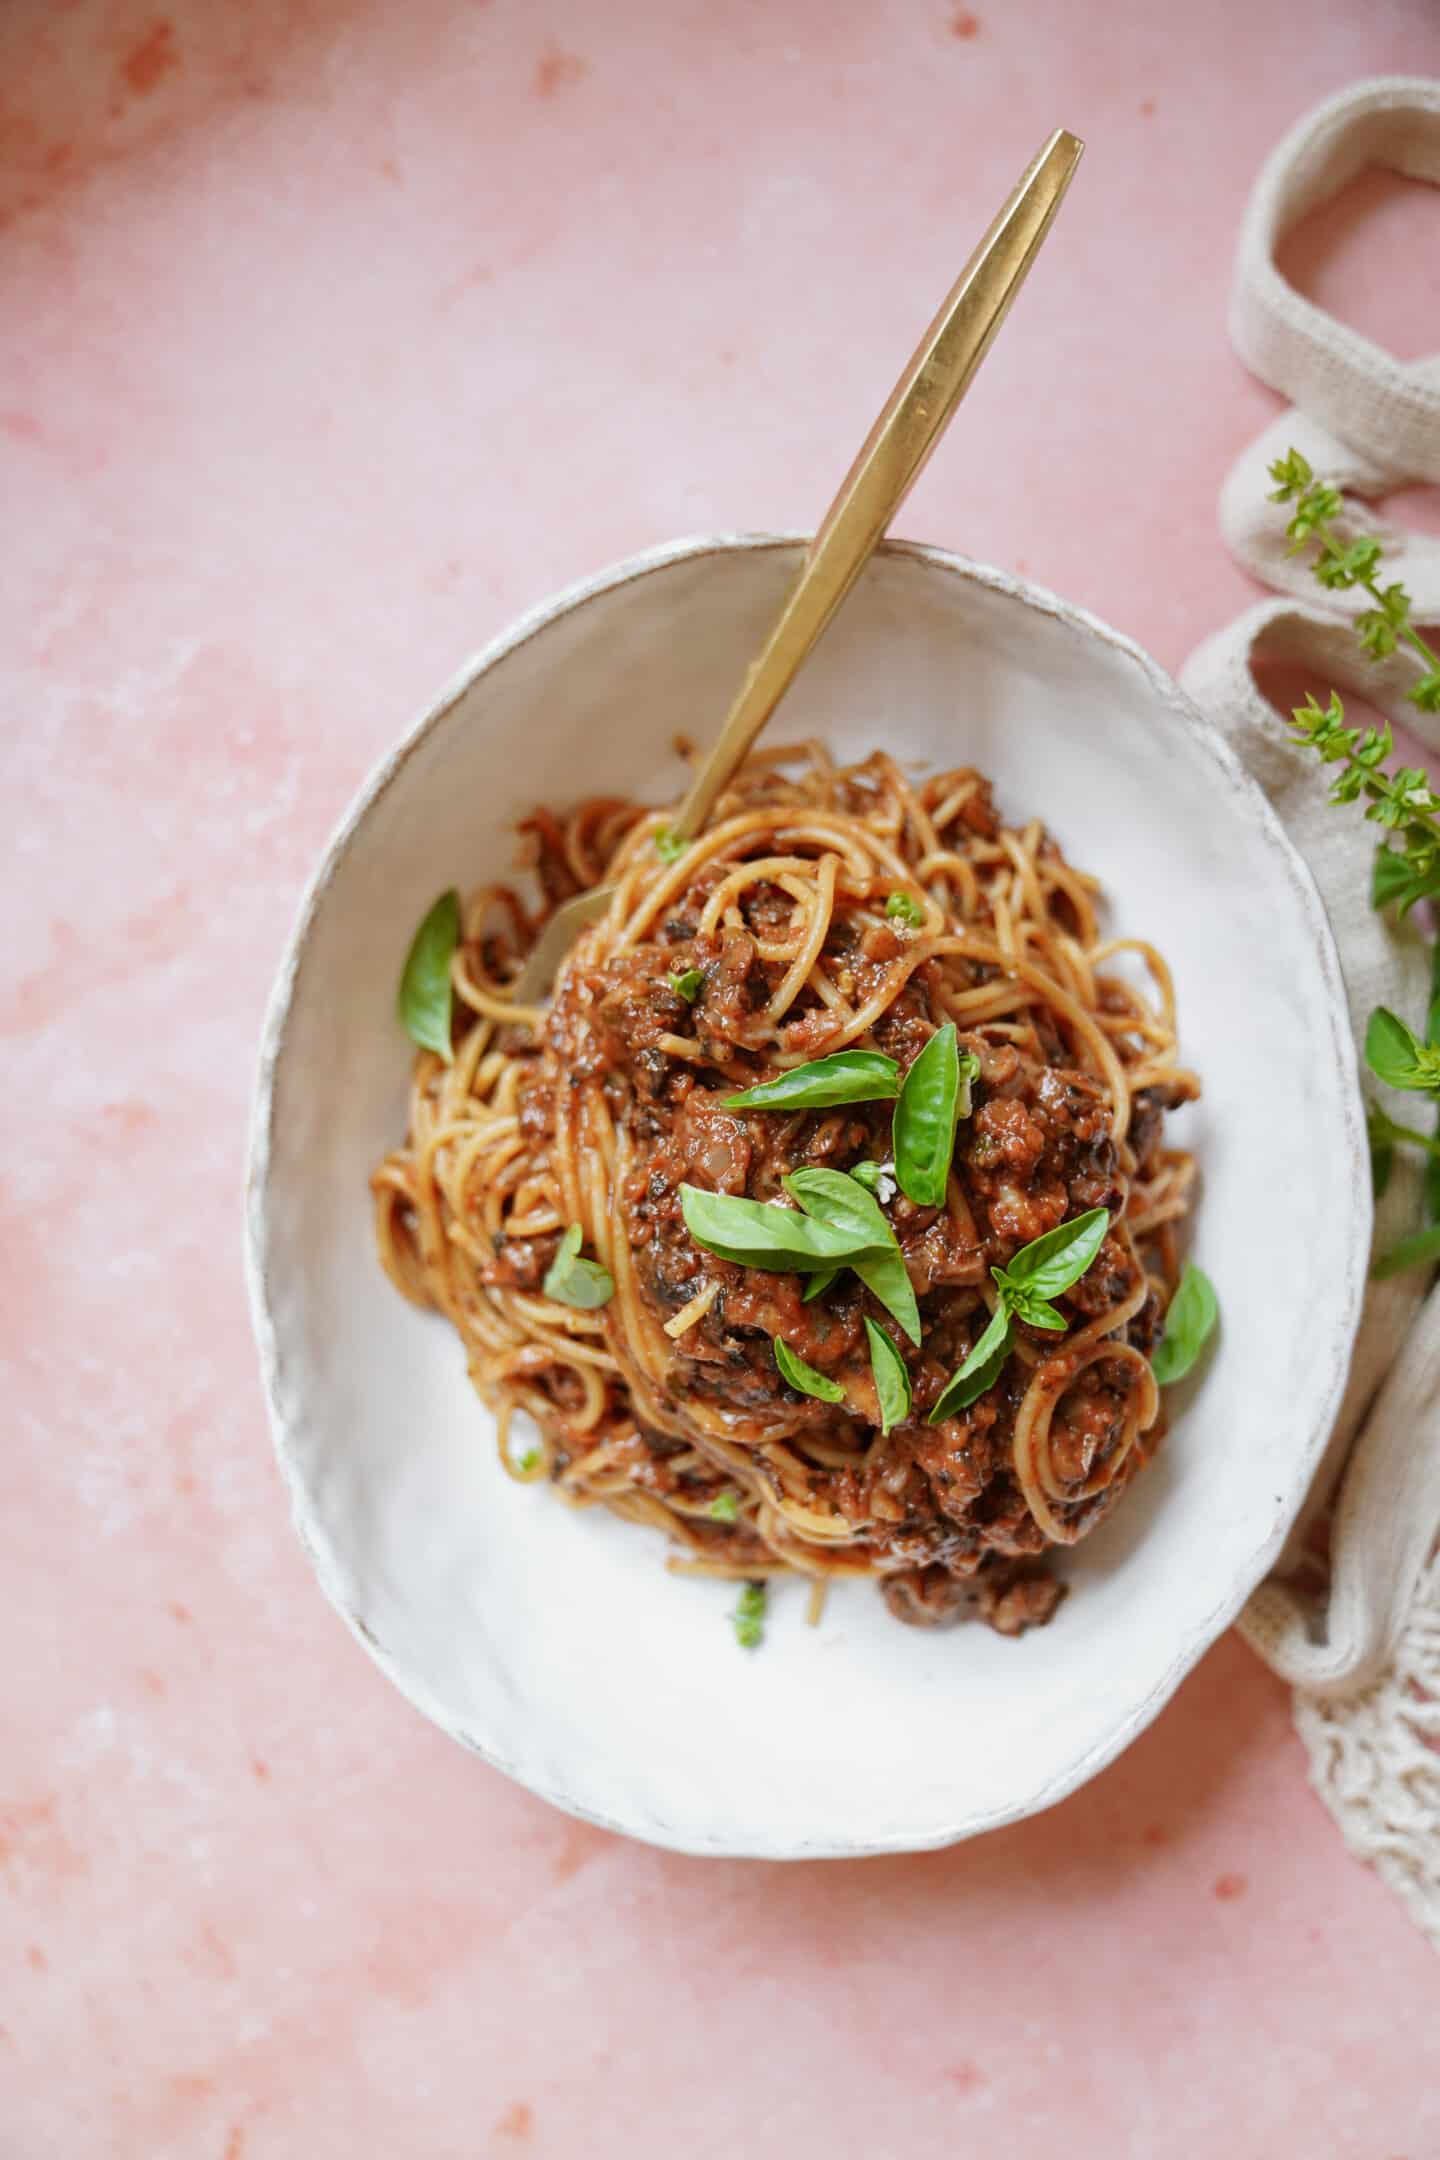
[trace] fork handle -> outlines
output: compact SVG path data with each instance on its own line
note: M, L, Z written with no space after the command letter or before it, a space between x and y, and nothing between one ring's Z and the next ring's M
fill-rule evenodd
M1079 138L1058 129L1032 162L983 238L929 328L868 435L806 553L797 579L674 823L676 832L687 840L697 834L887 529L926 463L1005 317L1043 240L1084 150Z

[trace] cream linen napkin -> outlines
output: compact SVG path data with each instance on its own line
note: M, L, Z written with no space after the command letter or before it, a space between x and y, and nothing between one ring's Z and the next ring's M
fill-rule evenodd
M1315 753L1299 746L1255 684L1255 663L1301 664L1315 694L1360 695L1431 744L1440 746L1440 723L1404 700L1419 667L1404 651L1378 667L1367 661L1343 615L1354 595L1325 595L1284 552L1284 514L1268 501L1268 462L1292 444L1308 456L1318 478L1362 496L1440 474L1440 359L1403 365L1293 292L1274 267L1274 247L1287 225L1372 162L1440 183L1440 83L1393 78L1357 85L1303 119L1266 163L1242 226L1230 322L1237 347L1254 371L1296 401L1239 460L1222 493L1221 531L1252 574L1312 601L1265 601L1197 649L1181 677L1256 777L1315 875L1336 935L1357 1037L1374 1005L1386 1004L1420 1026L1428 1001L1428 941L1369 907L1370 864L1379 834L1355 806L1332 806ZM1440 1328L1440 1296L1424 1269L1372 1285L1362 1315L1349 1384L1311 1501L1275 1576L1252 1597L1241 1624L1253 1648L1295 1687L1295 1713L1317 1788L1354 1848L1375 1864L1440 1948ZM1391 533L1367 518L1386 540L1385 574L1408 584L1418 621L1440 617L1440 543ZM1376 1211L1376 1250L1382 1252L1419 1222L1419 1159L1397 1156L1390 1184ZM1328 1570L1306 1559L1305 1537L1317 1511L1332 1500ZM1428 1107L1369 1078L1368 1086L1393 1117L1420 1127Z

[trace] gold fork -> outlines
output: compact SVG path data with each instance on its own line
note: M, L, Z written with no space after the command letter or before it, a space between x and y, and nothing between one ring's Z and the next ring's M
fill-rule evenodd
M697 834L887 529L927 461L1004 319L1046 235L1084 149L1079 138L1058 129L1030 164L993 222L930 326L866 439L806 553L800 573L761 652L749 670L718 738L670 829L687 842ZM533 1004L548 991L556 969L581 928L606 912L615 888L601 885L566 901L547 922L512 991L516 1004Z

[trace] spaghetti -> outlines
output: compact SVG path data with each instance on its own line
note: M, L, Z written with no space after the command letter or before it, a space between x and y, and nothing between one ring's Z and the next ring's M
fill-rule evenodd
M463 1339L473 1382L495 1414L506 1471L668 1533L681 1569L749 1581L780 1574L876 1576L899 1618L929 1623L973 1606L1006 1633L1048 1618L1061 1594L1042 1557L1086 1535L1153 1451L1162 1427L1150 1353L1178 1278L1176 1228L1191 1202L1193 1159L1162 1144L1163 1113L1199 1092L1178 1062L1173 987L1162 956L1143 941L1101 937L1095 881L1071 866L1039 822L1006 827L980 774L958 770L913 785L886 754L840 769L815 744L753 758L703 834L675 857L659 815L610 798L527 821L539 910L506 885L470 896L453 962L454 1058L423 1051L414 1068L407 1139L373 1174L378 1250L404 1295L447 1316ZM872 1100L798 1111L724 1108L727 1095L843 1049L880 1050L904 1070L946 1021L979 1066L940 1207L890 1194L886 1207L922 1317L920 1345L901 1343L913 1401L883 1434L863 1324L886 1313L853 1272L806 1298L816 1279L740 1265L695 1243L681 1215L681 1186L773 1202L798 1166L887 1165L891 1104ZM933 1425L926 1417L990 1320L997 1294L991 1268L1066 1220L1099 1207L1111 1216L1097 1259L1058 1302L1064 1334L1018 1319L1000 1373L971 1405ZM610 911L576 941L545 1012L513 1007L506 990L548 911L602 880L616 886ZM614 1292L590 1310L544 1293L563 1234L574 1225ZM826 1401L787 1385L773 1355L777 1340L831 1384Z

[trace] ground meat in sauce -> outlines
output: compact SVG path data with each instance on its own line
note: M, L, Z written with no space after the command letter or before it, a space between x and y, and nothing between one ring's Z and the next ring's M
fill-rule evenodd
M675 1344L671 1387L743 1420L747 1438L769 1429L809 1456L812 1500L847 1517L878 1570L889 1609L914 1624L933 1625L973 1611L1006 1635L1046 1622L1065 1592L1037 1563L1048 1547L1012 1471L1013 1430L1029 1369L1014 1357L980 1400L934 1429L925 1419L990 1316L979 1290L1018 1247L1091 1207L1121 1208L1127 1186L1104 1089L1074 1065L1058 1027L1038 1016L1044 1063L1003 1038L961 1033L980 1061L970 1118L960 1128L953 1172L964 1206L920 1209L899 1195L888 1209L922 1313L923 1345L916 1349L850 1272L817 1299L806 1300L807 1277L737 1267L697 1250L684 1225L678 1190L686 1183L763 1202L784 1199L783 1175L808 1162L842 1169L890 1157L892 1105L881 1103L786 1115L725 1109L723 1097L762 1076L755 1025L775 986L759 945L784 934L794 903L782 889L760 884L745 895L743 928L702 935L704 903L729 866L713 862L654 937L586 976L567 975L546 1033L572 1075L597 1075L627 1089L635 1171L617 1194L641 1299L662 1323L690 1301L701 1283L719 1283L719 1296ZM1090 1364L1058 1402L1050 1431L1060 1477L1081 1484L1117 1444L1134 1378L1124 1359ZM935 1031L933 963L923 963L879 1017L871 1041L906 1068ZM1110 1235L1088 1274L1059 1301L1068 1321L1082 1323L1142 1288L1125 1243ZM907 1362L913 1389L912 1417L881 1439L864 1322L884 1325ZM893 961L898 936L888 925L859 937L839 924L826 964L843 995L856 1002ZM1153 1087L1134 1097L1124 1167L1154 1163L1165 1111L1182 1091ZM845 1390L834 1405L794 1391L775 1366L776 1340ZM824 1054L829 1013L812 1008L785 1031L788 1050ZM1148 1351L1159 1332L1159 1303L1151 1291L1115 1339ZM663 1492L674 1473L637 1438L636 1481ZM964 821L986 838L998 830L987 788L967 802ZM1136 1448L1110 1489L1086 1507L1100 1514L1144 1457ZM693 967L702 979L693 1002L676 994L671 977ZM487 1280L522 1283L503 1250ZM521 1126L540 1117L521 1089ZM1036 1329L1020 1328L1045 1354L1055 1348ZM696 1046L685 1059L672 1048L675 1037ZM995 974L974 963L977 983Z

